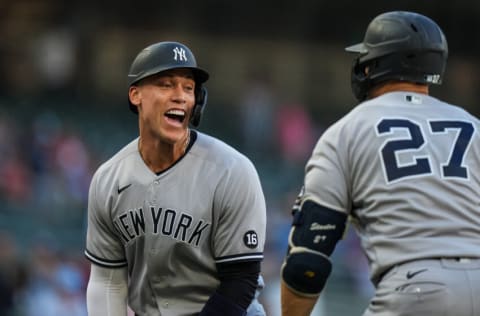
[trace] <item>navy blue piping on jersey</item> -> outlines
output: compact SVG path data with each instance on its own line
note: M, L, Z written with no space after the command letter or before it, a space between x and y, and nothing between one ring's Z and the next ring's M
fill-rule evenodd
M156 173L157 177L158 176L167 171L173 167L183 159L187 154L188 153L195 142L197 138L197 132L194 130L190 129L190 139L189 144L188 144L184 154L176 161L170 166L166 169Z
M237 262L242 261L260 261L264 259L263 254L262 252L258 252L256 253L250 253L233 255L215 258L215 261L217 264L220 263Z
M127 266L127 262L125 259L121 260L109 260L100 258L94 255L90 252L87 249L83 252L87 259L91 261L91 262L103 267L112 268L119 268Z

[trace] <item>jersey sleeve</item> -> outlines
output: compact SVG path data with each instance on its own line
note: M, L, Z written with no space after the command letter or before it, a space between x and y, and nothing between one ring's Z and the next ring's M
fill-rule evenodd
M123 245L113 225L113 222L109 215L110 213L107 208L106 199L100 195L99 175L97 172L93 178L89 190L88 211L88 215L85 256L92 262L101 266L113 268L122 267L126 266L126 259Z
M345 134L347 132L344 128L344 121L339 121L326 130L317 143L309 160L306 166L304 184L304 194L303 199L310 199L321 205L342 212L349 213L351 205L351 195L350 182L348 168L348 159L349 159L347 138Z
M215 201L216 206L214 212L218 213L216 226L213 233L213 244L215 259L216 263L222 263L257 260L259 261L263 259L263 252L265 240L266 226L266 208L264 195L256 169L253 165L246 157L243 156L238 160L227 171L216 192Z

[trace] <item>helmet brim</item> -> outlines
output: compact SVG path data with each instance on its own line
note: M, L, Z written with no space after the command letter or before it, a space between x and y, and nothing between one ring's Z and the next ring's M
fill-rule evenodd
M196 67L197 68L190 68L193 72L194 73L195 81L200 84L202 84L208 80L209 78L210 77L208 72L200 68Z
M352 53L355 53L364 54L368 53L368 49L367 48L364 44L365 43L359 43L345 48L345 51Z

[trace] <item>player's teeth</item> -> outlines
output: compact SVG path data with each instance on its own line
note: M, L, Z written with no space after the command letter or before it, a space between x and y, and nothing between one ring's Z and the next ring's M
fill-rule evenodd
M184 111L178 110L170 110L165 114L176 115L183 116L185 115Z

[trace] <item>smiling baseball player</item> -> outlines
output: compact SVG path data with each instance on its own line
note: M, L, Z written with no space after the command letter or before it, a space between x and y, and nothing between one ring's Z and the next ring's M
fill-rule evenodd
M262 285L259 276L265 238L266 213L264 196L256 170L249 159L221 141L188 127L198 125L208 94L203 84L209 77L207 72L197 67L195 57L187 46L177 42L160 42L143 49L132 63L128 77L130 110L138 114L140 136L122 149L96 171L90 186L88 212L88 226L85 255L91 262L91 272L87 290L87 305L90 316L112 316L127 315L127 303L138 316L225 315L247 315L264 315L263 309L256 299L255 293Z

